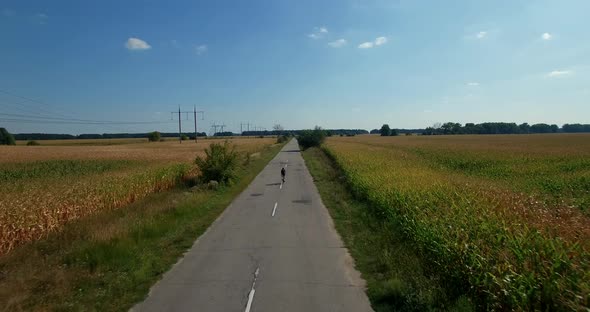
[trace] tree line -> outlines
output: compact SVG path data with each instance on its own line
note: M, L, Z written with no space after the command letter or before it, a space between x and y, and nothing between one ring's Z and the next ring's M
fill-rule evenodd
M150 138L150 133L114 133L92 134L81 134L77 135L67 134L39 133L26 133L10 134L10 139L27 141L36 140L63 140L86 139L112 139L135 138ZM273 130L271 131L247 131L243 132L242 136L277 136L281 135L294 136L299 135L303 130ZM337 135L350 136L361 134L368 134L368 131L361 129L330 129L324 130L327 136ZM159 132L159 138L178 138L178 132ZM213 136L240 136L240 133L226 132L218 132ZM181 137L186 137L189 139L194 139L194 133L182 133ZM5 128L1 138L8 137L9 133ZM199 132L198 137L207 137L206 132Z
M518 124L514 123L498 122L488 122L476 124L474 123L467 123L463 125L453 122L448 122L446 123L426 128L422 134L425 135L441 135L464 134L519 134L542 133L575 132L590 132L590 125L572 124L565 124L561 129L558 125L554 124L539 123L531 125L527 123Z
M271 131L244 131L242 135L245 136L275 136L282 135L293 136L297 136L304 132L308 130L273 130ZM363 129L321 129L325 132L326 136L336 136L340 135L345 136L351 136L363 134L368 134L369 132Z
M15 134L13 135L16 140L59 140L82 139L108 139L131 138L148 138L150 133L115 133L93 134L82 134L78 135L64 134L34 133L21 133L19 134ZM160 133L160 137L178 137L178 133L171 132L169 133ZM190 138L194 139L194 132L192 133L182 133ZM197 136L202 137L207 136L205 132L199 132Z
M551 124L539 123L531 125L527 123L518 124L514 123L499 122L471 123L462 124L453 122L449 122L442 124L436 124L431 127L423 129L392 129L386 124L379 129L372 129L369 134L380 134L384 136L413 133L427 135L442 135L465 134L520 134L543 133L579 133L590 132L590 124L564 124L561 128L555 124Z

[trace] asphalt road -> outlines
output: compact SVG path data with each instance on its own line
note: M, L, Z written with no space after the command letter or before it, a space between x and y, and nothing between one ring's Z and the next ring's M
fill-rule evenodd
M283 149L195 243L179 262L152 288L147 299L131 309L137 311L366 311L372 311L364 289L364 282L353 266L353 262L335 229L327 210L323 204L298 148L296 140L292 140ZM280 171L281 167L286 167L286 182L281 184Z

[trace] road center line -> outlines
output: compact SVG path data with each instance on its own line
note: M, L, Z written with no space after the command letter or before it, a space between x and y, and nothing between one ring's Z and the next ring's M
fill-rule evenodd
M273 209L272 214L273 218L275 214L277 208L278 202L276 202Z
M255 285L259 271L259 267L258 267L255 272L254 275L254 279L251 290L250 291L248 297L248 301L246 307L245 312L249 312L250 311L254 296L255 292Z
M255 290L256 289L252 288L249 293L247 305L245 311L245 312L249 312L250 311L254 296L255 292Z
M282 189L283 185L283 183L280 184L280 189Z

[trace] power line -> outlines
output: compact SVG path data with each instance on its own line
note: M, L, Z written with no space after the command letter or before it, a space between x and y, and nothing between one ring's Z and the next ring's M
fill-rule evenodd
M170 122L152 121L124 121L102 120L82 119L74 117L70 114L68 115L54 112L35 105L31 105L31 103L39 104L51 109L55 109L50 105L41 101L0 89L0 93L24 100L24 101L14 103L0 102L0 106L5 106L9 105L18 111L26 113L28 115L19 114L0 113L0 121L10 122L46 124L73 124L98 125L119 131L124 129L116 127L112 127L116 125L122 126L156 124L167 124ZM8 116L12 118L1 117L3 116ZM124 128L130 129L129 126Z
M25 119L21 118L4 118L0 117L0 121L11 122L37 123L42 124L74 124L97 125L131 125L154 124L171 124L171 122L151 121L124 122L92 122L74 121L52 120Z
M24 101L17 103L12 103L14 104L22 106L26 108L31 109L32 106L30 106L24 103L30 102L39 104L49 108L55 110L55 108L48 104L38 100L23 96L10 92L0 89L0 93L1 93L17 98L24 100ZM36 114L38 110L43 111L47 114L63 117L70 118L72 117L67 115L55 112L50 111L43 108L37 107L33 107L33 108Z
M77 118L70 114L65 114L54 112L55 108L48 104L41 101L0 89L0 93L23 100L19 102L13 102L9 103L5 101L0 102L0 105L9 110L12 109L25 114L0 113L0 121L8 122L21 123L50 124L71 124L98 125L118 131L124 131L124 129L119 127L115 127L116 125L125 126L125 129L135 130L137 133L137 129L129 126L133 125L162 124L166 124L169 122L151 121L124 121L102 120L83 119ZM50 108L51 110L46 109L42 107ZM34 103L38 105L31 105Z
M45 119L58 121L79 122L89 123L96 124L138 124L159 123L169 123L171 122L149 121L117 121L95 120L80 119L70 118L46 117L25 115L19 114L0 113L0 115L5 116L13 117L26 118L41 119L41 120Z

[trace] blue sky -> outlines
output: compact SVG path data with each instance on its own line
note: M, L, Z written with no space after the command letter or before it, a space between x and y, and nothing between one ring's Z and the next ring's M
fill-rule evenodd
M288 128L308 128L317 125L327 128L377 128L385 122L396 128L419 128L446 121L467 122L501 121L563 123L590 123L590 18L590 2L586 0L544 1L473 1L345 0L159 1L48 1L4 0L0 6L0 90L13 94L0 93L0 112L21 115L116 121L170 121L170 110L192 110L194 104L206 112L201 128L208 131L211 122L225 123L230 131L239 131L239 122L247 122L270 129L277 122ZM150 130L175 131L175 124L110 126L0 122L12 132L65 132L69 133L146 131ZM39 102L27 102L13 95L34 99Z

